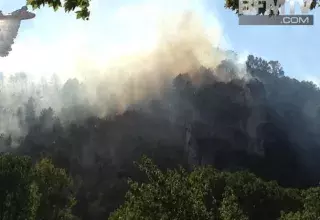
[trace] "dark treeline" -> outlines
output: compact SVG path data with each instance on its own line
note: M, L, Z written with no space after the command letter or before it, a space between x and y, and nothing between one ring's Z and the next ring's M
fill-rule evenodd
M311 82L301 82L285 76L283 69L277 61L268 61L249 55L246 64L249 77L239 78L236 67L230 60L226 60L214 71L203 68L196 74L179 74L172 82L172 86L159 97L150 101L131 106L122 114L110 114L104 118L87 115L88 106L79 105L64 110L66 119L74 114L83 113L81 120L65 123L57 115L52 108L43 109L37 116L33 97L24 105L19 120L20 125L27 133L16 141L8 132L1 136L0 144L3 150L19 155L28 155L35 162L44 157L51 158L55 166L66 170L78 185L76 196L77 203L73 208L73 213L81 219L105 219L125 201L125 195L129 188L127 181L129 177L136 181L143 181L147 178L132 164L146 154L162 170L182 165L187 171L194 165L211 165L221 171L230 172L247 170L265 181L275 180L281 187L302 188L317 186L320 180L320 107L320 92L317 86ZM227 74L227 82L218 81L218 74ZM81 86L73 81L67 81L75 86ZM249 219L257 219L256 216Z

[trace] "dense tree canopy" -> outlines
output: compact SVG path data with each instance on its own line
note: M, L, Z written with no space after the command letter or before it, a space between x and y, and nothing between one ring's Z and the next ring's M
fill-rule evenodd
M11 155L0 155L0 186L0 220L9 220L13 219L22 220L31 220L35 219L36 215L36 211L39 206L39 193L37 185L33 182L33 178L32 165L30 158L24 157L19 157Z
M235 220L253 220L257 219L266 220L312 220L320 218L320 187L314 187L304 190L285 188L281 187L275 182L267 182L248 172L221 172L209 166L196 168L189 172L181 167L162 171L148 158L143 156L140 162L136 164L147 178L142 182L137 182L129 179L129 190L126 195L124 204L112 213L108 219L113 220L123 219L130 220L173 219L180 220L206 220ZM33 166L29 157L16 156L9 154L2 154L0 158L1 162L0 172L1 184L1 201L0 220L24 219L33 220L49 219L74 220L78 219L72 213L72 207L75 203L75 199L70 191L72 187L72 179L61 169L55 168L49 159L43 159Z
M109 220L116 220L121 219L134 220L143 219L147 220L151 219L202 220L247 220L251 219L272 220L318 219L320 217L319 206L319 187L301 191L293 189L284 189L274 182L265 182L258 178L254 175L247 172L240 172L234 173L224 172L220 172L210 167L206 167L198 168L188 173L182 168L163 172L156 167L148 158L143 158L142 162L139 166L141 170L145 172L149 181L145 183L141 183L130 181L130 189L126 196L126 201L118 210L111 214Z
M34 165L32 163L31 158L23 156L21 157L10 154L1 154L0 157L0 210L0 220L39 220L43 219L50 220L54 220L58 219L65 220L73 220L76 218L72 213L72 208L75 204L75 200L73 196L72 187L72 181L63 169L59 169L54 167L50 160L44 158Z
M110 111L106 117L97 117L96 106L86 99L85 85L74 78L62 84L54 77L50 83L42 83L40 87L28 82L26 75L16 74L9 78L7 87L3 86L0 92L0 130L15 126L20 128L19 137L14 129L0 135L0 150L13 153L2 158L7 164L0 167L2 182L1 193L10 197L1 197L3 220L9 215L24 219L54 218L58 216L65 219L103 220L113 213L111 218L115 216L147 219L159 217L152 215L152 209L168 218L178 218L177 214L203 218L264 220L313 219L319 215L318 204L318 186L320 179L320 91L318 86L311 82L301 81L288 77L279 62L266 60L250 55L245 64L245 77L232 60L225 60L215 69L200 68L197 72L180 74L170 81L161 95L136 103L123 112ZM57 110L54 105L43 109L38 107L43 95L41 91L49 93L51 99L59 99L63 108ZM154 162L147 160L140 167L148 176L132 164L144 154ZM98 100L107 105L117 106L117 99L103 97ZM14 206L9 206L13 201L28 212L15 212ZM35 91L31 98L26 91ZM17 88L11 96L11 88ZM5 103L13 104L4 108ZM162 195L161 200L154 195Z
M72 214L72 207L76 204L74 196L74 192L73 180L66 173L64 169L55 168L50 159L42 159L35 165L34 169L35 181L38 187L40 193L40 204L37 211L37 216L42 219L51 220L59 219L68 220L72 220L75 218Z

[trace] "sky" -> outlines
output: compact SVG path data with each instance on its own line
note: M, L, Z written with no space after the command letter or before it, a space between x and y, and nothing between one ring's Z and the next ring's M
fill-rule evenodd
M200 14L207 27L215 30L220 37L218 45L223 48L231 49L244 56L251 54L270 60L278 60L282 65L286 75L302 80L310 80L320 84L320 75L317 70L317 56L320 49L317 39L320 33L319 23L320 17L316 15L320 9L314 10L315 18L315 26L239 26L236 14L232 11L225 9L223 0L101 0L92 0L91 7L91 16L89 21L77 20L73 13L65 13L61 10L56 12L46 7L34 11L36 19L23 21L9 57L0 58L0 71L5 74L22 71L37 77L47 76L55 73L66 78L72 77L75 72L83 72L84 76L87 68L99 68L114 57L138 51L148 50L154 46L158 35L157 18L188 9L192 9ZM8 13L25 5L26 0L0 0L0 8L4 13Z

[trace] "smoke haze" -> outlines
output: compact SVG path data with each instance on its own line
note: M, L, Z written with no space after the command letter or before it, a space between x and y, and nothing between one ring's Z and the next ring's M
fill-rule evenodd
M76 25L72 31L66 31L69 25L66 21L65 35L61 36L57 34L56 39L46 43L41 41L37 36L33 37L31 32L27 33L25 42L17 42L10 56L2 60L4 71L1 88L1 115L0 132L20 135L26 132L20 130L18 110L28 104L28 100L32 96L38 115L42 109L51 107L61 119L75 120L82 113L84 118L87 114L102 116L116 112L121 113L131 105L160 95L171 83L173 78L182 73L195 74L202 67L214 70L223 60L227 58L227 54L218 48L224 41L221 29L217 23L210 26L207 25L201 10L202 5L191 1L180 1L181 5L189 5L180 9L168 10L166 3L159 7L160 3L144 4L120 8L114 16L114 24L118 25L119 29L129 27L129 33L108 33L109 37L101 35L98 29L103 29L102 24L97 22L101 15L94 13L99 1L94 1L91 9L93 13L91 21ZM87 113L79 112L63 117L61 110L78 105L85 106ZM224 81L229 79L221 72L217 79ZM41 27L37 18L41 20L41 11L35 20L34 25ZM112 41L111 38L124 38L124 41ZM27 57L18 57L25 56L25 52L30 53ZM241 69L244 65L237 64ZM245 74L245 69L239 73ZM53 24L50 28L57 28ZM14 62L21 63L14 66ZM144 21L147 16L148 22ZM24 55L19 54L22 50Z
M296 162L301 164L301 177L305 179L305 170L310 170L309 177L319 183L318 150L313 148L319 145L320 110L319 89L309 82L300 82L285 76L280 63L253 56L239 56L228 50L221 27L212 14L208 15L200 1L178 1L174 3L158 1L117 7L115 2L108 7L98 6L111 2L93 1L92 16L89 22L75 20L74 15L66 15L62 12L54 12L44 9L34 12L38 15L30 24L34 27L21 32L9 56L0 60L0 101L0 135L0 151L19 146L24 155L35 155L44 149L67 152L71 165L73 158L78 157L80 163L95 170L95 154L108 158L120 167L122 162L132 162L127 157L140 143L149 150L149 146L164 145L172 150L181 149L180 156L190 141L185 139L186 123L190 129L191 149L198 149L197 156L206 155L203 162L211 165L216 157L222 168L224 163L249 163L250 167L259 168L263 173L265 167L270 167L266 178L279 180L288 185L296 175L291 174L291 179L279 172L279 177L272 177L275 169L283 168L283 158L289 159L286 171L291 172ZM262 165L250 164L257 157L264 161ZM289 153L296 149L297 162ZM102 12L98 7L111 9ZM307 148L312 149L306 152L299 151ZM41 29L42 35L34 34Z

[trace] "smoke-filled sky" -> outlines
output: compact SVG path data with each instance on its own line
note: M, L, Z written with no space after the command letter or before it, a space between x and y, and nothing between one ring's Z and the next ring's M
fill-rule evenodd
M181 12L187 9L191 9L198 12L198 14L205 16L205 20L208 26L213 27L214 31L219 31L219 24L215 19L213 15L205 12L202 4L192 1L179 0L174 3L168 1L117 1L93 0L91 9L92 13L90 21L76 20L74 14L66 14L62 11L55 13L50 9L46 8L35 11L37 15L36 19L22 22L20 32L12 51L10 55L6 58L1 59L0 71L7 72L24 71L38 75L46 75L55 71L61 77L62 75L66 76L78 71L79 69L96 67L98 70L100 65L104 65L112 58L126 54L131 54L143 50L148 50L154 47L159 36L159 20L175 13L174 11ZM4 12L9 12L14 9L21 7L25 0L9 1L5 1L1 0L0 6ZM217 36L222 36L222 32L214 35Z
M301 79L312 80L316 82L320 81L320 77L315 68L318 51L318 45L316 39L318 35L317 24L320 18L315 15L315 26L310 27L304 26L280 26L276 27L268 26L238 26L238 20L234 12L224 9L224 0L178 0L174 1L166 0L122 0L118 1L104 0L93 0L91 9L92 13L90 21L76 20L74 14L66 14L62 11L54 12L50 9L43 8L34 12L38 15L35 19L22 22L21 28L10 55L0 60L0 72L8 73L12 72L23 71L34 75L38 78L56 73L61 77L66 78L77 73L93 68L99 71L114 58L126 54L131 54L137 51L149 50L156 45L159 35L159 20L187 9L191 9L201 15L206 27L214 32L213 42L224 48L232 49L243 54L250 53L270 59L278 60L283 64L286 74ZM25 0L0 0L0 8L3 12L8 13L19 8L25 4ZM83 73L82 78L87 76Z

